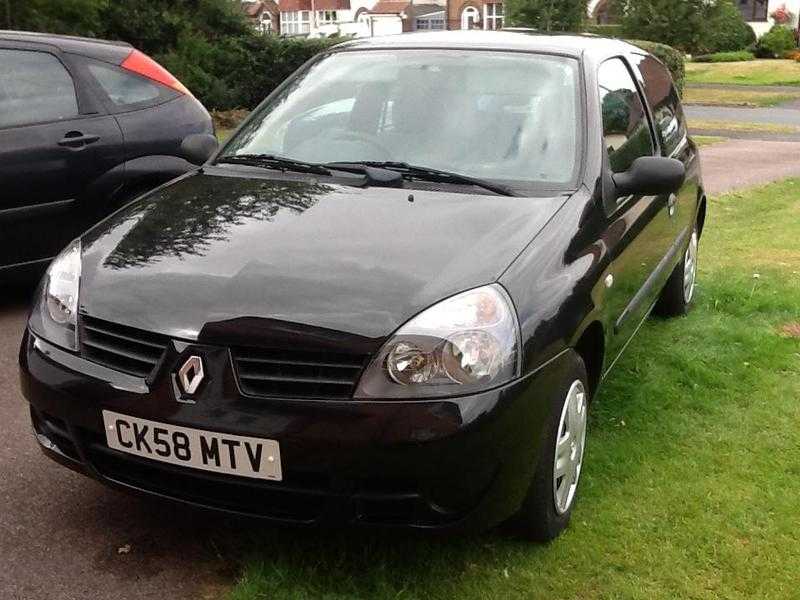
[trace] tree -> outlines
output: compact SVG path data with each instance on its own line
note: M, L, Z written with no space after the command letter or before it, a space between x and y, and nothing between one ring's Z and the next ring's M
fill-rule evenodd
M107 8L109 0L21 0L3 0L3 9L0 15L0 28L21 30L40 31L77 35L92 36L102 31L102 13Z
M730 0L615 0L620 15L624 34L629 37L653 41L670 45L690 54L743 49L755 40L752 30L745 22L739 11Z
M507 12L509 23L515 26L531 27L543 31L582 31L587 15L587 0L507 0L505 7Z

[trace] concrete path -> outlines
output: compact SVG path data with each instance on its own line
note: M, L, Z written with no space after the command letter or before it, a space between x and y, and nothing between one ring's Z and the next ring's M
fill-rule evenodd
M702 170L707 191L711 196L740 188L763 184L790 177L800 177L800 142L764 141L732 140L734 139L701 148L700 153Z

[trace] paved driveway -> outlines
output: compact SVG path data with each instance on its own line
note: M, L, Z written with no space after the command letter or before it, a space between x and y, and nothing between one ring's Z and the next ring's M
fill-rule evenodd
M30 433L25 403L17 388L17 350L26 315L27 298L31 287L11 292L0 283L0 412L0 598L4 600L150 599L217 598L223 585L233 579L238 539L252 535L253 523L219 517L195 510L120 494L60 467L41 456ZM800 173L800 143L731 141L702 148L702 163L710 192L717 193L742 185L756 184Z

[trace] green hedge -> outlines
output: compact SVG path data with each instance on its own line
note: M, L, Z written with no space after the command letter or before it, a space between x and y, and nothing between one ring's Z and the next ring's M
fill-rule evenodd
M616 24L587 24L585 28L585 32L605 37L616 38L623 37L623 30L622 25Z
M755 47L755 54L761 58L781 58L785 53L797 48L797 43L794 32L785 26L779 25L774 25L769 31L759 39Z
M341 38L314 39L296 38L284 38L273 36L246 35L229 37L210 42L198 36L186 36L180 39L173 51L155 57L180 80L211 110L252 109L301 65L317 54L342 41Z
M627 40L631 43L652 54L664 63L670 71L679 94L682 95L685 81L685 60L684 55L673 47L655 42L639 40Z
M755 55L749 51L741 50L743 51L725 52L720 52L709 54L696 56L692 58L692 62L703 63L712 63L735 62L751 61L755 59Z

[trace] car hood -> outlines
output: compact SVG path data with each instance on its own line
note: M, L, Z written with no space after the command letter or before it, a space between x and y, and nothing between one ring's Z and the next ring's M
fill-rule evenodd
M215 171L185 177L141 199L84 235L80 306L83 314L182 339L211 343L271 345L299 344L326 347L344 344L370 352L404 322L427 307L457 292L495 281L563 203L565 197L523 198L373 187L362 188L304 181L284 181Z

